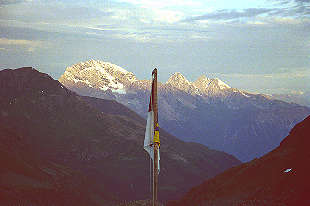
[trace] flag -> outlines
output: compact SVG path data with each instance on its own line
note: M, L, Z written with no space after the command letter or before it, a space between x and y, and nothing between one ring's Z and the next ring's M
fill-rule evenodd
M150 98L149 107L148 111L146 128L145 133L144 146L144 150L146 150L150 156L153 161L154 159L154 143L157 143L159 146L160 144L159 133L159 127L158 122L155 122L154 116L154 112L158 112L156 111L154 111L154 106L153 102L154 96L154 79L153 77L152 84L152 90ZM159 147L158 150L158 174L160 169L159 162L160 158L159 151Z
M148 153L153 160L154 155L153 146L154 127L154 113L151 109L151 106L149 106L149 109L147 117L147 121L145 135L144 144L144 148Z

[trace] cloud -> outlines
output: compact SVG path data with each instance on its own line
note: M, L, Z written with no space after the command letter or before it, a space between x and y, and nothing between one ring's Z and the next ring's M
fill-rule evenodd
M308 3L309 3L309 0L295 0L295 2Z
M37 46L41 45L41 42L39 41L35 41L20 39L14 39L0 38L0 45L22 45L33 46Z
M217 22L226 21L241 20L247 20L244 22L250 21L254 19L258 19L264 21L264 19L274 18L290 17L296 19L310 19L310 0L269 0L276 3L270 6L264 7L257 7L241 9L224 9L211 11L202 15L192 15L191 17L187 17L183 22L190 22L207 21L211 20Z
M221 79L226 82L232 87L242 89L250 92L259 93L283 93L284 90L288 91L293 90L298 90L305 91L310 89L306 86L310 80L310 67L307 68L303 68L291 69L285 68L281 69L277 72L267 73L259 73L261 74L255 73L206 73L206 75L212 78L216 77Z
M304 24L308 24L310 23L310 19L298 19L291 17L272 17L274 18L270 18L267 20L266 21L270 23L282 24L291 25Z
M29 2L29 0L28 1L26 0L0 0L0 5L3 5L16 4L25 2Z
M131 39L142 43L154 41L153 37L149 34L147 33L143 34L135 33L122 33L124 34L118 33L120 34L115 34L114 37L120 39Z
M34 47L30 47L27 49L28 50L26 51L31 53L35 51L36 49Z
M14 39L0 38L0 45L8 47L3 49L5 50L8 50L8 48L14 46L18 46L25 49L25 51L30 52L34 52L37 48L41 48L47 46L47 43L43 44L43 41L26 40L24 39Z
M160 9L166 8L169 7L197 7L201 6L201 2L197 1L189 0L168 0L170 1L164 0L151 1L149 0L119 0L122 2L130 3L130 4L138 6L143 8Z
M75 23L73 24L89 23L91 19L92 21L97 20L99 21L103 18L113 15L113 12L105 9L94 8L90 6L78 5L67 5L60 2L48 3L30 2L26 4L19 4L9 5L5 7L0 7L0 18L3 20L12 20L27 23L61 23Z
M132 40L141 43L150 43L155 44L171 42L175 43L177 42L189 40L188 39L182 35L178 37L177 36L169 37L169 36L162 33L156 32L145 31L145 32L138 31L134 31L132 32L126 32L120 33L116 33L111 37L118 39L124 39L132 41Z
M281 5L282 5L283 9L279 11L279 13L278 14L283 16L284 15L289 15L294 16L298 15L302 17L305 16L309 17L310 13L310 1L308 0L277 0L276 2Z
M229 2L223 0L191 1L179 0L166 1L132 0L88 1L83 0L71 1L39 0L31 2L27 2L15 0L4 6L0 6L0 36L3 47L8 50L1 52L14 55L14 51L29 52L46 56L46 66L50 63L50 56L55 54L55 59L60 59L68 64L82 58L95 56L105 59L113 56L110 61L121 62L134 68L144 68L148 62L157 63L167 68L175 65L182 70L191 68L193 76L195 72L192 68L200 69L208 67L210 72L260 72L264 74L254 76L250 74L252 79L258 77L262 79L284 78L284 76L273 74L275 68L284 67L309 67L310 23L306 24L309 19L304 14L307 1L290 0L285 4L274 4L276 0L261 1L251 1L245 2L240 0ZM52 42L50 49L42 49L48 42ZM124 49L131 50L127 55L122 54ZM33 58L32 62L41 61L42 58ZM8 61L2 54L1 61ZM67 48L65 53L63 47Z
M168 10L152 9L152 14L153 12L152 18L154 21L163 22L172 23L180 21L183 17L185 15L181 12Z
M287 79L306 78L310 78L310 68L303 68L297 69L290 71L286 68L282 68L278 70L280 71L276 73L253 74L245 73L225 73L227 74L219 73L209 73L209 75L214 76L225 77L243 79L262 79L260 78L269 79L271 78L276 79Z
M249 8L240 11L236 10L221 10L213 12L203 15L190 18L185 20L186 21L208 20L231 20L239 18L250 17L255 17L263 14L267 14L268 12L272 11L272 9L262 8Z

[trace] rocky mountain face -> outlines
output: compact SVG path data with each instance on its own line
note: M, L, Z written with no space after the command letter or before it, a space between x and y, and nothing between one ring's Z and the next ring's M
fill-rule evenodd
M193 205L210 206L220 206L243 205L247 206L254 205L269 205L273 206L277 205L294 206L296 205L305 206L310 204L309 193L310 195L309 175L310 165L306 163L310 162L310 152L309 148L310 140L310 115L305 120L295 126L287 137L281 142L280 146L262 157L230 169L219 175L190 190L183 198L175 202L170 202L169 206L189 206Z
M79 96L46 74L39 72L32 68L22 68L14 70L0 70L0 153L10 143L12 150L5 150L0 160L3 166L0 170L0 180L1 190L5 190L7 201L12 201L15 194L23 195L24 199L32 204L36 203L35 194L45 194L46 188L54 191L54 185L69 185L63 194L69 199L78 195L77 201L84 205L108 204L117 200L129 200L146 199L150 197L149 186L149 159L147 154L143 149L143 142L146 122L139 115L115 101ZM236 158L223 152L212 150L198 143L187 143L180 140L161 129L161 170L159 178L159 200L166 200L179 197L194 185L198 185L204 179L212 177L225 170L240 163ZM29 180L27 176L32 175L32 169L34 174L38 174L40 179ZM61 201L56 203L52 202L51 205L72 205ZM15 152L22 161L16 162L14 158ZM34 157L38 157L42 164L37 164ZM16 165L11 171L7 168L12 164ZM28 157L24 151L31 151ZM46 195L41 198L51 200ZM56 188L54 193L48 193L58 195ZM27 174L22 171L30 169ZM17 145L21 145L23 149L19 149ZM9 135L14 133L14 138Z
M310 113L310 108L294 104L272 99L268 96L260 94L254 94L232 88L219 79L212 79L202 76L193 82L188 81L181 73L176 73L171 76L167 82L158 84L159 118L160 126L166 130L185 141L192 141L201 143L215 149L224 151L234 155L243 161L248 161L256 157L259 157L275 148L288 133L291 128ZM100 61L91 60L68 67L59 80L63 84L68 88L82 95L115 100L133 110L146 119L146 115L151 83L149 80L139 80L131 73L113 64Z

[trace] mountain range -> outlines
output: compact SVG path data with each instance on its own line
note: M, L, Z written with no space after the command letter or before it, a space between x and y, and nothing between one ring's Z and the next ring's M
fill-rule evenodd
M277 99L288 102L293 102L301 105L310 106L310 91L303 92L301 91L296 91L294 92L278 94L272 94L271 97L275 99Z
M299 123L291 130L289 135L285 138L277 148L260 158L238 166L234 167L194 188L179 200L168 204L170 206L189 206L193 205L208 206L224 206L241 205L248 206L252 205L261 206L265 205L276 206L280 205L291 206L305 206L310 205L309 193L310 195L309 174L310 166L308 163L310 160L310 152L309 148L310 142L310 115L305 120Z
M23 204L42 205L42 201L47 205L109 205L120 200L129 200L146 199L150 198L149 185L149 159L147 154L143 149L143 143L146 121L133 111L116 101L80 96L49 76L30 67L26 67L13 70L7 69L0 71L0 162L3 166L0 170L1 205ZM240 164L240 161L231 155L211 149L199 143L185 142L168 133L162 127L160 131L161 137L161 167L159 189L159 199L163 201L180 197L192 187L201 183L203 179L208 179L233 166Z
M167 82L158 84L159 118L159 122L161 127L170 133L185 141L191 141L203 144L213 149L224 151L235 156L242 161L248 161L254 158L259 157L275 148L288 133L293 126L310 114L310 108L292 103L288 103L270 98L270 96L261 94L254 94L231 87L218 78L210 79L203 75L193 82L188 81L181 73L175 73L169 78ZM114 100L126 106L136 112L142 117L146 118L146 114L150 89L151 80L140 80L132 73L118 66L111 63L95 60L85 61L66 68L66 70L59 80L64 85L69 89L81 95Z

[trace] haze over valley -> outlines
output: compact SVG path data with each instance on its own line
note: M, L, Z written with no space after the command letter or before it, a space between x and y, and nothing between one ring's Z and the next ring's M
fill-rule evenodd
M246 91L233 88L226 84L218 78L210 79L203 75L193 82L188 81L181 73L175 73L164 83L160 83L158 87L159 93L159 119L161 127L185 141L192 141L201 143L211 148L227 152L234 155L239 159L243 161L248 161L254 158L259 157L275 148L288 133L293 126L305 118L310 112L309 108L272 99L267 95L250 93ZM81 95L115 100L123 104L136 112L145 118L150 90L151 80L140 80L132 73L116 65L102 61L91 60L69 66L59 80L65 86Z

